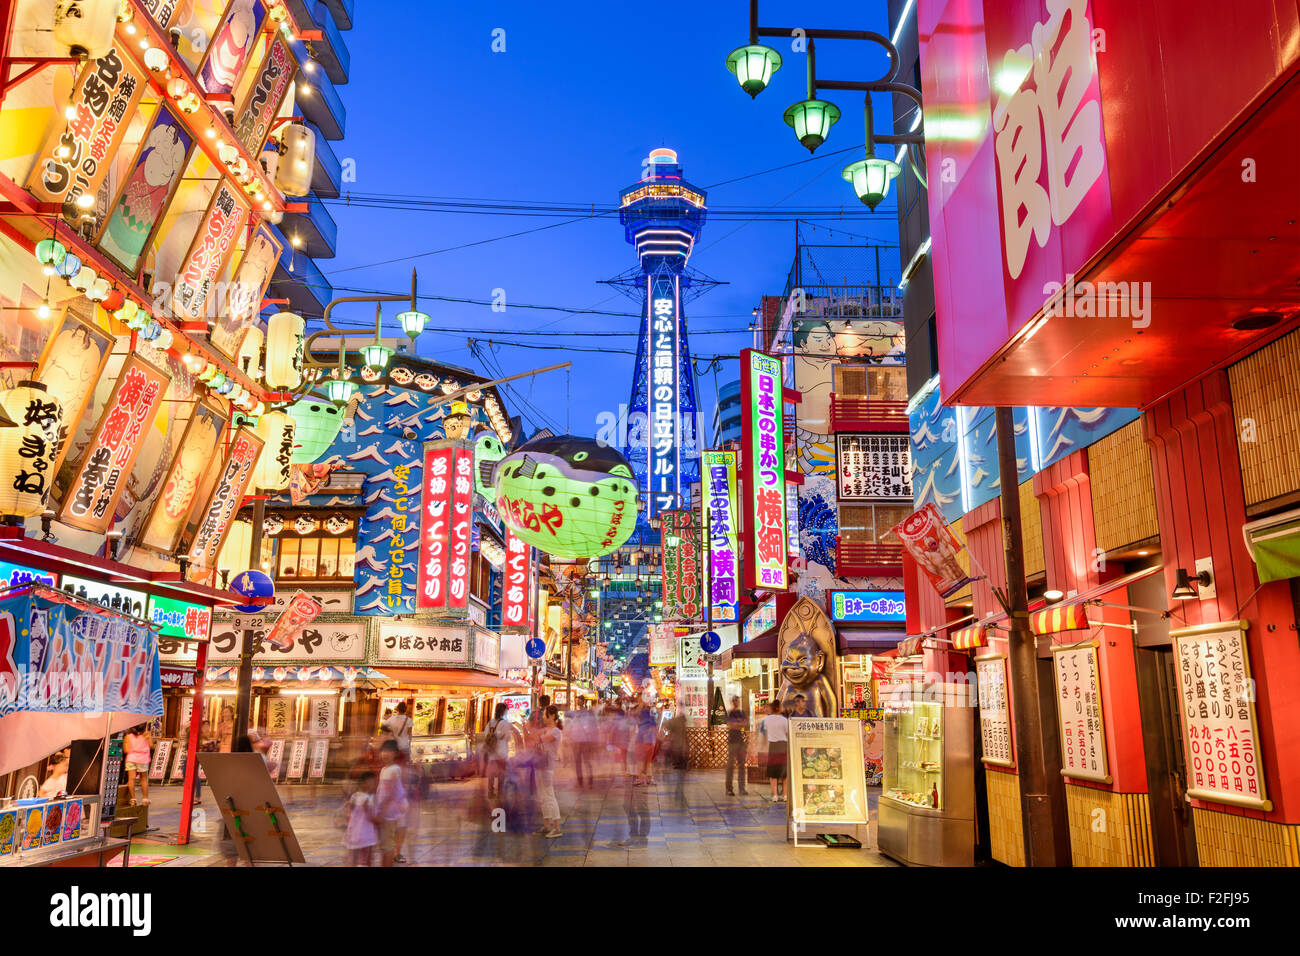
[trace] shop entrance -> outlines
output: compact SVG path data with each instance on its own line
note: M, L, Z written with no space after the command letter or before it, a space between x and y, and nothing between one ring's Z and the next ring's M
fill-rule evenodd
M1181 735L1174 656L1171 646L1136 648L1136 658L1140 711L1147 771L1156 866L1184 867L1197 865L1194 828L1191 809L1186 797L1185 753Z

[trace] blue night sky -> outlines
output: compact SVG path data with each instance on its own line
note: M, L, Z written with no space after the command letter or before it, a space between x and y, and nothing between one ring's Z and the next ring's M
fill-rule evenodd
M825 154L862 144L861 94L826 93L844 115L812 162L714 188L723 181L809 158L780 115L804 95L805 57L791 52L789 41L764 40L781 51L786 63L767 90L752 102L725 67L725 54L747 41L747 3L712 1L704 4L514 3L436 5L425 2L358 3L354 29L344 35L351 53L351 81L338 89L347 110L346 139L332 144L340 158L356 161L354 193L585 204L616 204L619 190L637 181L650 148L675 148L688 181L709 191L709 207L837 207L864 210L838 172L862 153ZM631 316L580 316L518 307L522 303L631 312L634 303L600 283L636 264L616 215L586 219L528 235L397 263L376 263L545 226L564 219L346 207L341 199L328 205L339 226L338 256L317 263L336 288L405 292L412 264L419 268L422 293L487 300L503 288L507 311L463 303L423 302L433 327L460 330L421 336L420 354L486 372L467 347L468 336L605 350L583 352L498 346L494 356L504 375L573 359L574 368L514 384L559 429L592 436L599 411L615 412L627 400L638 324ZM686 308L695 356L735 355L750 343L747 329L761 296L782 293L794 253L793 222L708 221L690 265L727 284ZM887 30L884 3L765 3L761 4L763 25L797 25L805 14L820 28ZM884 51L852 40L818 44L818 71L821 78L866 80L883 71ZM875 220L845 223L848 233L897 242L892 196ZM547 421L506 391L508 407L533 428ZM716 395L711 372L699 384L702 409L710 423ZM889 129L889 101L876 98L877 132ZM492 52L492 31L505 29L506 53ZM360 321L374 309L362 306L335 316ZM717 374L719 385L736 377L734 359Z

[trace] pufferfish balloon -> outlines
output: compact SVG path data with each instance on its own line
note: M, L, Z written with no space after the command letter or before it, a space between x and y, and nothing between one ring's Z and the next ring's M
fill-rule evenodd
M491 484L499 513L510 529L524 541L557 558L590 559L613 552L628 540L636 525L637 484L626 458L616 450L588 438L546 435L534 437L498 462L480 464L482 477Z

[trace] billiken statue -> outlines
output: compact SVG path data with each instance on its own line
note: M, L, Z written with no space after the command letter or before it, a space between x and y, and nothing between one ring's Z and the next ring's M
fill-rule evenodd
M827 656L810 634L800 633L786 644L780 666L781 682L778 701L784 711L795 710L795 698L802 694L807 700L809 715L820 717L838 716L838 706L833 684L826 675Z

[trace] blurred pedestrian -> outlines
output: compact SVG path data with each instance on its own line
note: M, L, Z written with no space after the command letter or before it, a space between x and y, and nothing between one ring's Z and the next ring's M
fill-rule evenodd
M675 784L675 796L678 807L684 809L688 806L684 789L686 774L689 764L688 736L685 712L679 707L667 723L669 747L669 757Z
M509 707L504 703L500 703L495 707L494 718L487 724L484 751L487 798L501 800L506 778L507 762L510 755L510 745L518 733L507 718Z
M543 726L538 738L536 769L538 809L543 821L543 835L548 838L562 837L560 812L554 789L554 772L563 739L562 724L557 706L549 706L543 714Z
M220 744L219 736L213 732L210 721L204 720L200 723L199 741L196 750L201 753L212 752L219 752ZM201 804L202 771L201 767L196 767L194 779L194 804Z
M400 755L404 758L409 758L410 753L412 730L412 720L407 714L406 702L399 702L396 708L396 712L385 721L382 727L385 733L390 735L397 747Z
M657 736L655 719L648 705L641 704L638 709L634 734L636 753L636 783L640 786L649 786L654 782L651 771L654 754L655 742Z
M377 775L372 770L363 770L356 780L358 789L345 801L346 827L343 844L347 852L347 862L349 866L373 866L373 850L378 843L381 821L378 816L375 800L378 781Z
M233 707L229 705L224 705L221 710L221 714L218 723L219 752L228 753L232 751L234 740L234 730L235 712Z
M727 712L727 748L726 793L730 796L736 795L733 785L733 770L737 771L739 776L739 793L744 796L747 792L746 787L746 768L747 750L745 734L746 717L740 707L740 698L734 695L731 699L732 708Z
M584 706L574 713L568 734L572 740L576 779L579 789L584 788L584 767L586 772L586 786L594 789L593 763L595 755L595 739L596 729L594 711Z
M142 798L141 802L144 806L149 804L148 781L153 741L146 724L140 724L128 730L124 737L123 749L132 803L136 800L136 782L138 777L141 785Z
M772 702L769 708L770 712L763 720L760 726L762 735L766 743L767 756L766 761L766 774L771 786L772 802L785 802L785 783L787 771L788 719L782 712L780 703Z
M380 822L379 844L381 849L382 865L388 867L407 861L400 853L407 809L407 800L402 779L402 767L399 761L399 751L395 740L385 740L380 749L380 758L383 765L376 790L376 815Z

